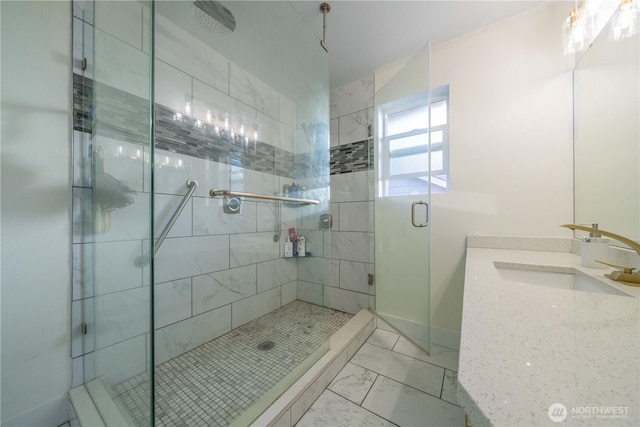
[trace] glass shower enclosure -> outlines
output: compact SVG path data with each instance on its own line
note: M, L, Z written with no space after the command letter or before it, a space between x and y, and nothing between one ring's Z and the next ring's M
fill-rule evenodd
M142 398L151 394L153 379L153 354L149 350L153 346L152 297L152 259L142 269L134 263L137 258L150 253L153 241L152 216L154 199L151 191L153 152L151 115L153 100L151 62L149 52L149 30L143 31L143 10L149 10L150 3L88 1L73 3L73 93L74 97L73 150L73 280L72 327L73 386L84 385L106 425L131 424L131 417L115 405L111 387L137 375L145 390ZM153 412L148 405L143 411L148 418Z
M430 228L431 166L435 161L432 157L430 123L431 96L430 79L430 43L394 72L392 77L384 81L377 80L374 101L376 126L375 153L376 190L375 195L375 256L376 290L375 310L378 315L415 344L428 353L430 349Z
M73 2L74 85L74 156L73 385L85 387L105 425L247 425L328 350L328 337L349 318L326 308L305 303L298 293L298 266L304 264L305 275L329 276L329 234L322 231L320 215L329 211L328 57L316 37L287 2L79 1ZM228 192L212 198L212 190Z

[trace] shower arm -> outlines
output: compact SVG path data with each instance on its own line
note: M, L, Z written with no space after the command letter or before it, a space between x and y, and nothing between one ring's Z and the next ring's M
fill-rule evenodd
M330 6L329 4L325 2L320 5L320 9L323 15L323 36L321 41L321 45L324 49L327 53L328 51L328 47L326 43L326 18L327 12L328 14L330 10Z
M192 196L198 186L198 182L192 179L188 179L186 184L189 189L178 206L175 210L158 238L155 240L153 250L154 255L155 255L168 234L189 200ZM136 257L135 265L139 267L144 267L149 263L150 257L150 253Z

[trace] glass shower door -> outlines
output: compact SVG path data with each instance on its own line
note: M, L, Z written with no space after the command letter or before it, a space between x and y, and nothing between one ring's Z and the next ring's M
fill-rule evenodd
M430 344L429 317L429 290L430 234L429 219L431 187L430 182L430 141L429 124L430 110L429 57L430 51L428 46L405 64L382 88L377 88L374 100L377 124L376 148L375 238L376 312L391 325L428 353Z
M105 425L149 425L153 418L152 323L151 307L152 295L152 271L148 263L141 265L135 260L149 255L152 244L152 199L151 170L153 151L151 127L152 82L149 28L149 3L113 1L75 1L73 5L74 181L74 208L73 331L74 385L83 384ZM137 402L121 399L122 392L134 383L138 386Z

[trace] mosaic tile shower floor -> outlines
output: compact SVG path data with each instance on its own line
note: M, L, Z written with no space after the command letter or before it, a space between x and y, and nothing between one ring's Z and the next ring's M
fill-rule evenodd
M277 310L259 318L156 367L156 413L155 426L227 426L283 378L289 372L323 344L327 339L350 319L353 315L299 301L295 301ZM140 374L113 387L116 402L124 407L137 425L150 425L148 410L148 375ZM269 340L276 345L269 351L258 350L258 345Z

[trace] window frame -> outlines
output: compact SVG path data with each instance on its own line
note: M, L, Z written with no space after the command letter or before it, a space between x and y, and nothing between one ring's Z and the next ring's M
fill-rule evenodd
M380 189L381 197L394 196L389 194L389 183L396 179L418 178L423 180L426 175L430 178L445 175L446 188L439 185L443 189L442 193L449 191L449 137L450 115L449 85L445 85L432 90L430 100L427 92L418 93L383 105L380 109L380 123L381 133L379 155L380 180L381 184ZM389 116L401 112L429 105L429 123L431 116L431 110L434 103L446 101L446 124L428 127L430 123L425 127L416 128L411 130L390 135L387 134ZM424 171L391 174L391 159L411 156L428 153L428 168ZM442 131L442 142L433 143L428 139L427 144L419 146L396 150L396 156L391 153L390 145L392 141L411 137L424 135L429 139L431 134ZM431 170L431 155L436 152L442 152L442 169L436 170Z

